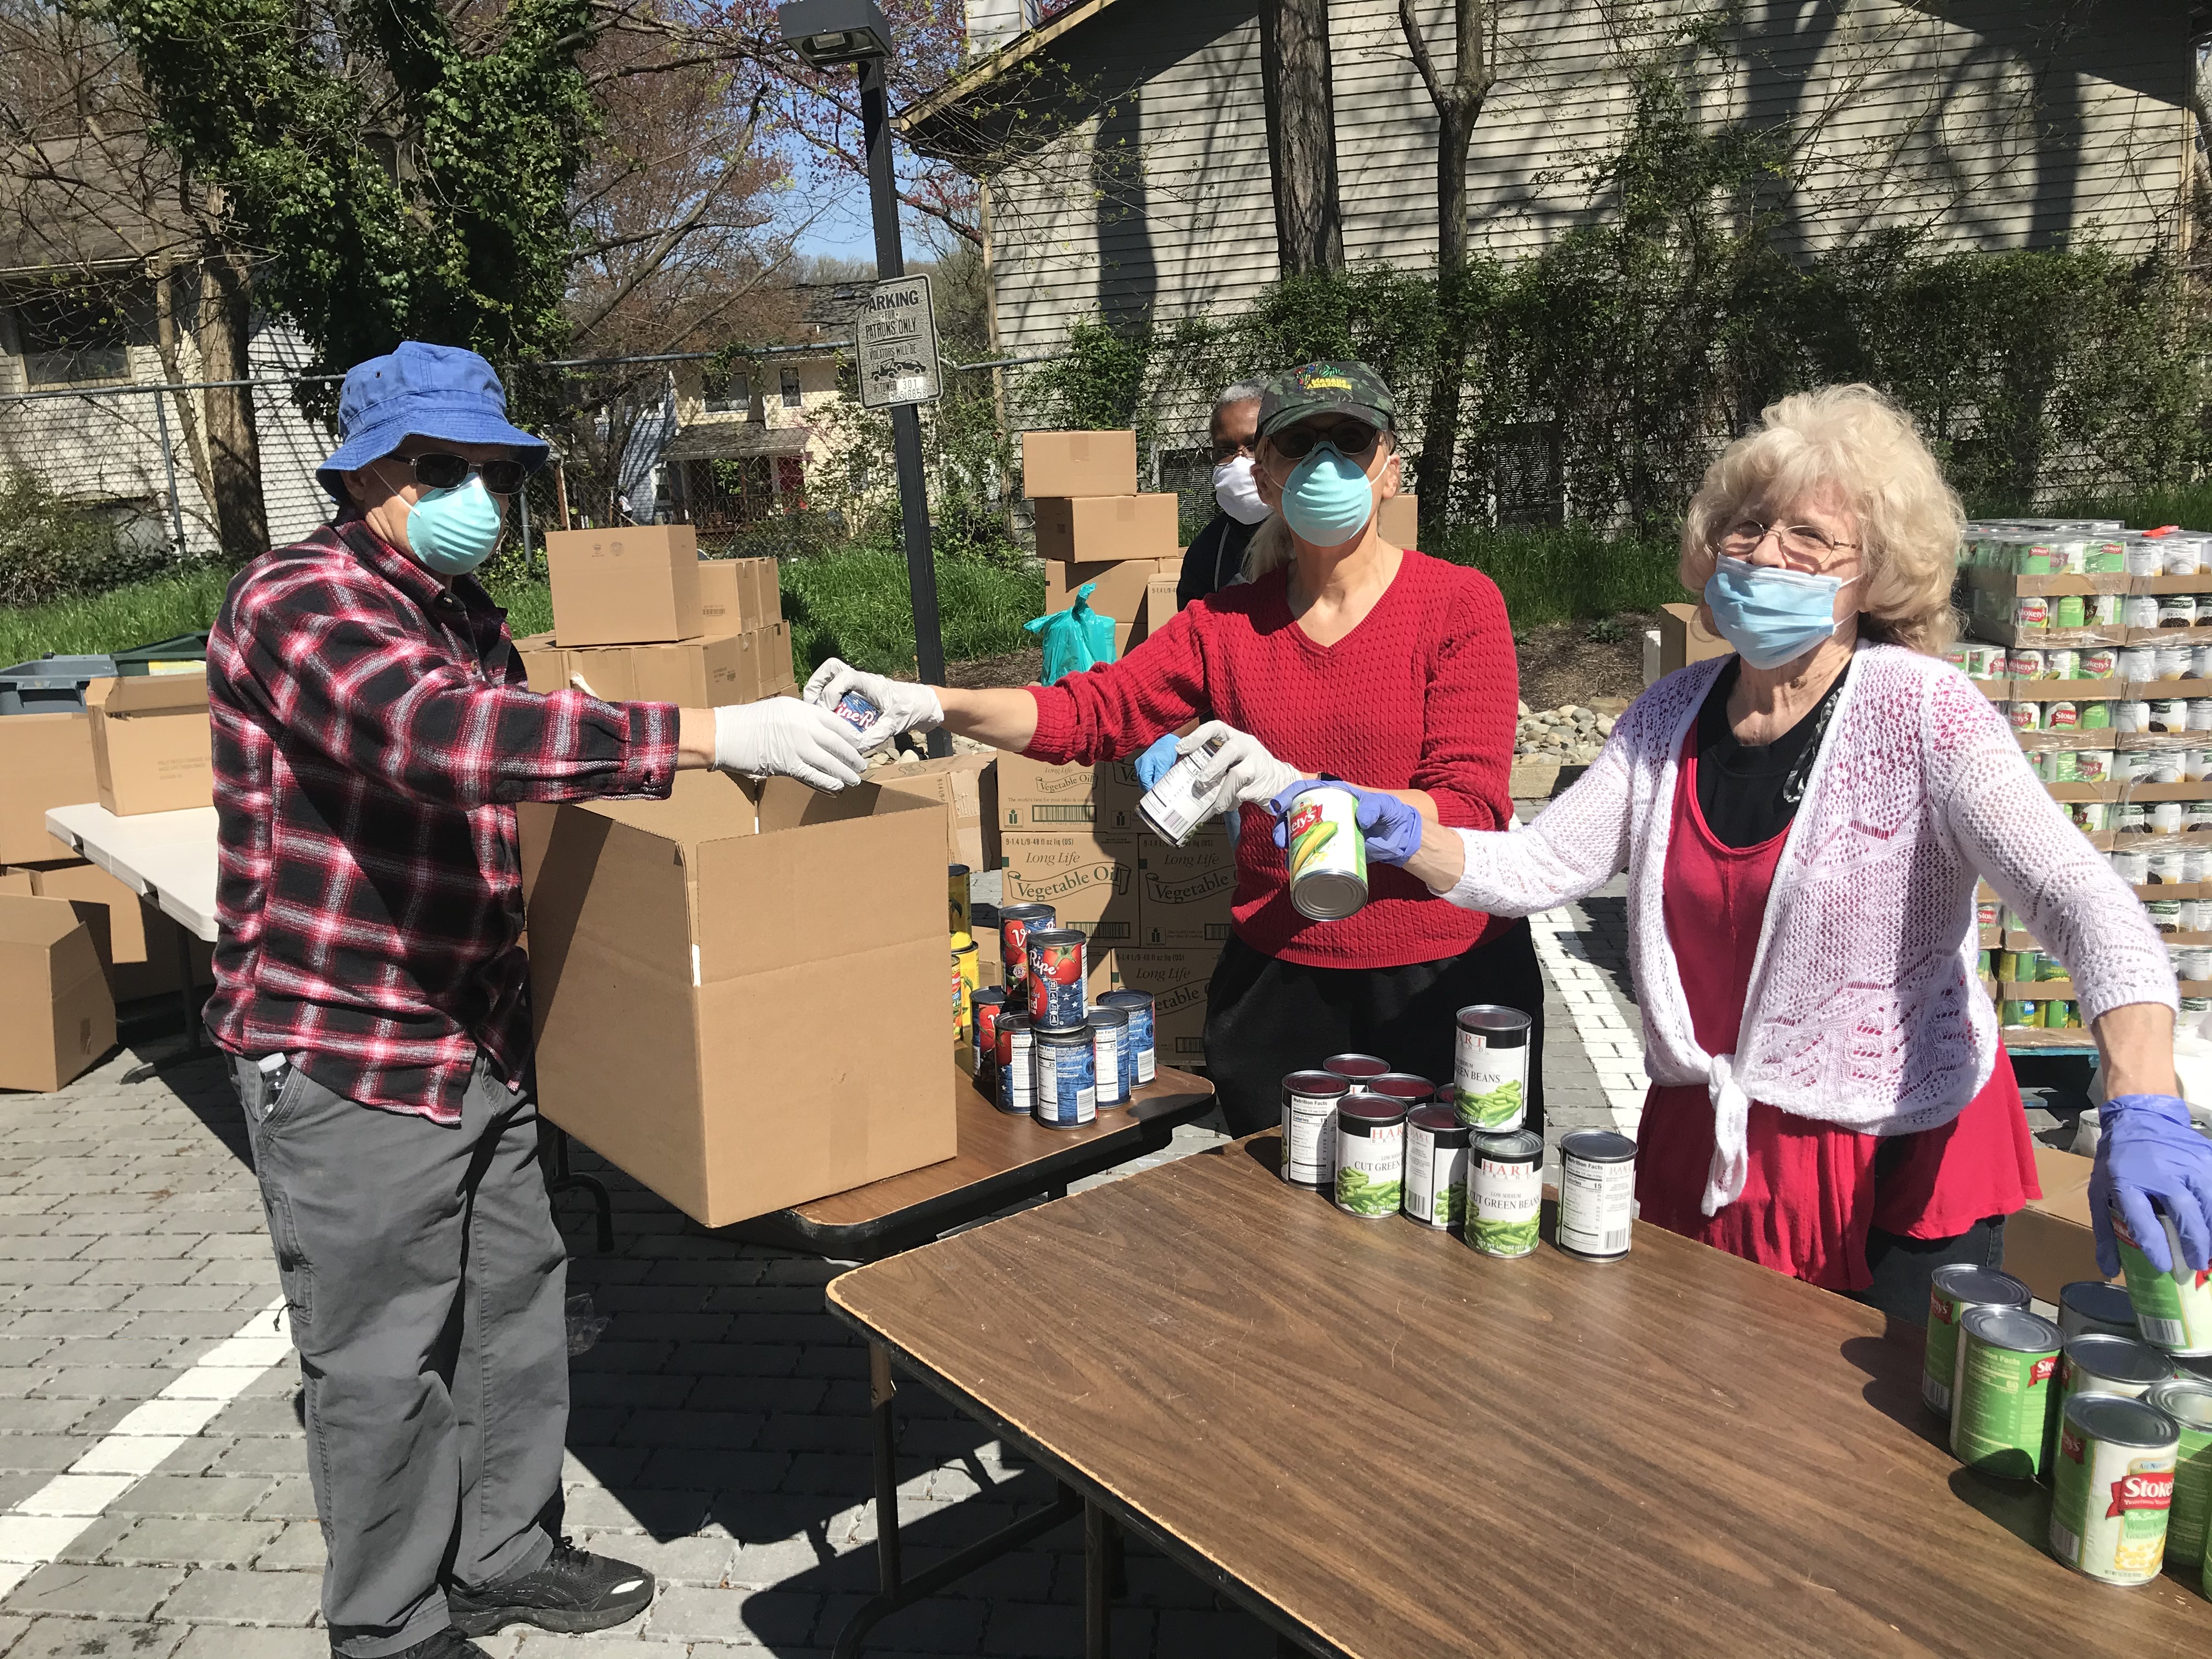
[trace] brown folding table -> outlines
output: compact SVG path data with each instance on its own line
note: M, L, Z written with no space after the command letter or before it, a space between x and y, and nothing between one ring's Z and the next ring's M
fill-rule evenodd
M1528 1259L1496 1261L1401 1217L1361 1221L1274 1177L1273 1135L1181 1160L842 1276L828 1288L830 1306L902 1368L1051 1472L1086 1514L1086 1652L1108 1651L1105 1547L1116 1527L1130 1528L1311 1653L1378 1658L1454 1654L1909 1655L2075 1651L2173 1655L2212 1648L2212 1613L2191 1582L2118 1589L2072 1574L2046 1552L2047 1492L1983 1479L1955 1462L1917 1397L1918 1337L1856 1304L1638 1222L1628 1258L1601 1266L1571 1259L1546 1242Z

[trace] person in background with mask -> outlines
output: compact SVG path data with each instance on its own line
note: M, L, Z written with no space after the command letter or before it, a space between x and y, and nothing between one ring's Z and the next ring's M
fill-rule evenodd
M1508 787L1517 714L1517 671L1508 618L1497 587L1480 573L1383 544L1376 530L1379 506L1399 489L1396 404L1379 377L1362 363L1310 363L1269 381L1260 412L1255 477L1273 516L1247 552L1249 580L1196 600L1123 660L1026 690L956 690L884 679L831 659L809 680L805 696L825 708L857 689L883 713L861 736L869 745L939 726L1050 763L1092 763L1133 754L1161 732L1208 715L1181 748L1221 743L1203 765L1210 813L1243 805L1232 931L1210 986L1206 1059L1229 1128L1241 1136L1279 1121L1280 1079L1345 1050L1369 1051L1441 1083L1452 1077L1455 1010L1474 1003L1506 1004L1533 1021L1528 1094L1530 1124L1541 1128L1542 981L1527 922L1469 915L1435 897L1400 868L1431 823L1502 830L1512 816ZM1364 829L1391 802L1392 841L1367 840L1374 866L1365 908L1342 920L1310 921L1293 908L1274 815L1304 781L1327 775L1364 783Z
M1194 539L1183 557L1176 592L1180 608L1237 580L1252 534L1272 511L1261 498L1254 472L1260 405L1264 388L1259 381L1246 380L1224 389L1213 408L1211 421L1212 478L1218 512Z
M2108 1211L2114 1206L2158 1267L2172 1265L2154 1204L2173 1219L2189 1266L2202 1270L2212 1251L2212 1146L2191 1127L2172 1066L2175 972L2142 905L2037 780L2007 722L1958 669L1942 661L1964 513L1910 417L1871 387L1845 385L1784 398L1711 465L1685 518L1679 575L1738 653L1692 665L1655 684L1624 714L1597 763L1525 830L1504 836L1422 823L1394 799L1374 802L1379 836L1394 847L1419 836L1407 868L1432 892L1491 915L1525 915L1582 897L1626 868L1629 950L1652 1084L1639 1126L1636 1187L1643 1218L1923 1325L1936 1267L2002 1265L2003 1218L2039 1191L2021 1100L1977 964L1976 880L1984 877L2066 965L2101 1053L2107 1103L2090 1191L2102 1272L2118 1271Z
M341 391L339 446L317 476L341 507L334 522L249 564L233 582L209 638L208 673L219 842L217 984L205 1014L215 1042L230 1056L301 1366L311 1479L326 1549L322 1608L334 1656L450 1659L482 1653L465 1639L518 1622L574 1633L634 1618L653 1597L649 1571L574 1548L559 1533L562 1462L568 1408L565 1253L540 1170L514 803L667 795L679 768L787 774L827 790L860 782L864 760L843 722L789 698L715 710L528 691L501 610L471 574L498 545L507 502L548 453L545 444L510 424L495 373L472 351L410 342L350 371Z

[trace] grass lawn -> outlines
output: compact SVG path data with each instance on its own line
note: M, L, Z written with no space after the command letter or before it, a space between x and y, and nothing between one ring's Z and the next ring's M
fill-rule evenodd
M1605 618L1689 599L1675 578L1678 550L1675 542L1608 537L1583 526L1552 529L1462 531L1447 537L1437 556L1483 571L1498 586L1516 629L1580 618Z
M180 635L205 631L210 625L233 574L228 568L210 568L115 589L106 593L21 609L0 609L0 667L48 654L95 654L128 648Z

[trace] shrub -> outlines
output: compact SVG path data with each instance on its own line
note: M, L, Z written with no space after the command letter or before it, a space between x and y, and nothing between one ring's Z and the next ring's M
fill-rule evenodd
M167 544L148 544L127 535L110 514L71 501L51 489L32 471L15 471L0 477L0 605L27 607L98 592L155 575L175 562Z

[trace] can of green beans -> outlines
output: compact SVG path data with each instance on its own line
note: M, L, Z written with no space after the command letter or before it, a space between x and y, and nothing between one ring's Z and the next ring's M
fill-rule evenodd
M1470 1133L1452 1111L1429 1103L1412 1106L1406 1119L1405 1170L1401 1203L1404 1214L1422 1224L1441 1230L1461 1224L1465 1218Z
M1301 1071L1286 1075L1282 1083L1280 1175L1288 1184L1334 1192L1335 1170L1336 1111L1352 1085L1344 1078L1325 1071Z
M2032 1480L2041 1472L2062 1337L2056 1325L2021 1309L1984 1306L1968 1310L1960 1322L1959 1352L1950 1444L1960 1461L1986 1474L2010 1480Z
M1466 1243L1479 1253L1494 1257L1516 1258L1532 1255L1538 1246L1541 1199L1540 1171L1544 1151L1543 1138L1530 1131L1520 1130L1504 1134L1473 1136L1468 1149Z
M1991 1306L2027 1309L2033 1297L2025 1284L1999 1271L1952 1264L1933 1271L1921 1391L1923 1404L1940 1416L1950 1416L1956 1375L1960 1322L1965 1314L1975 1307Z
M1457 1010L1454 1079L1458 1118L1469 1127L1485 1134L1502 1133L1522 1127L1527 1112L1525 1095L1533 1023L1530 1015L1517 1009L1497 1005L1474 1005Z
M2183 1575L2197 1574L2212 1526L2212 1387L2198 1377L2187 1376L2157 1383L2143 1397L2145 1402L2172 1419L2178 1426L2176 1477L2166 1547L2166 1570Z
M2058 1431L2050 1530L2050 1547L2057 1559L2087 1577L2118 1585L2141 1584L2156 1578L2162 1565L2176 1481L2178 1426L2171 1417L2142 1401L2121 1396L2083 1395L2069 1403Z
M1344 1097L1337 1110L1335 1199L1339 1209L1361 1218L1387 1217L1401 1209L1407 1111L1405 1103L1392 1097L1355 1091Z

